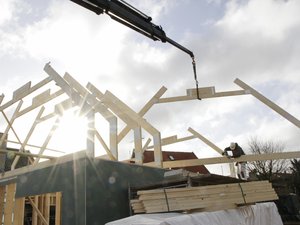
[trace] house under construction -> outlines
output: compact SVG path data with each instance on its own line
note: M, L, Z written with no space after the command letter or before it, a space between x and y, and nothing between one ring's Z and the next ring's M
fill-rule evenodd
M0 170L0 224L8 225L73 224L102 224L139 213L200 210L205 211L212 211L235 208L241 205L273 200L278 197L268 182L245 182L235 178L234 162L277 159L300 158L300 151L257 155L245 155L235 159L222 156L223 150L192 128L187 128L191 135L184 137L171 136L165 137L143 116L155 105L183 101L192 101L198 99L215 98L242 95L251 95L300 128L300 121L242 81L238 79L234 81L241 89L217 93L214 86L187 90L186 95L171 97L162 97L168 88L162 87L146 103L137 113L108 90L104 93L91 83L84 86L68 73L61 76L48 64L43 68L48 77L33 85L29 82L14 91L10 99L0 96L1 121L6 125L0 136ZM60 121L64 113L70 111L88 119L87 125L85 147L74 153L65 154L64 149L53 149L50 145L53 136L60 125ZM178 154L163 153L164 146L187 141L192 139L199 139L221 155L220 157L210 158L177 158ZM178 188L187 187L184 192L190 195L196 191L192 187L197 186L197 196L205 190L215 190L209 194L213 196L228 188L228 198L224 198L224 202L212 205L211 201L215 202L223 198L203 201L204 197L193 201L182 195L182 190L162 191L166 189L150 190L154 188L171 187ZM120 143L126 135L131 135L130 131L133 132L132 148L135 152L131 160L119 161ZM204 165L228 163L231 169L231 177L225 177L207 173ZM172 168L185 168L202 166L202 170L185 175L172 174ZM108 125L106 130L97 128L97 120L103 120ZM182 206L170 197L183 198L187 201ZM41 132L38 127L48 124L48 133L42 128L43 136L39 136ZM105 152L105 157L96 156L99 147ZM26 119L28 126L18 126L18 121ZM151 138L143 141L142 132L148 133ZM169 201L165 202L167 194ZM266 191L261 194L259 190Z

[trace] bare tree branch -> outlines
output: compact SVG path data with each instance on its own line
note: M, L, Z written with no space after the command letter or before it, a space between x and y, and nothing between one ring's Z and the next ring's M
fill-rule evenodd
M248 169L249 173L254 175L260 180L271 180L273 175L274 174L283 172L287 171L288 167L288 161L286 160L269 160L265 161L259 161L249 162L248 165ZM285 147L284 143L269 140L265 141L260 140L256 137L252 137L249 141L248 143L249 147L249 152L253 154L257 154L274 153L283 152Z

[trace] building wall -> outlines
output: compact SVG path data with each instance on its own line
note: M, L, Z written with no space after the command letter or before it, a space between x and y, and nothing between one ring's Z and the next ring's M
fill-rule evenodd
M62 192L62 209L61 213L62 217L62 225L81 225L85 224L85 215L86 217L85 208L85 185L86 163L86 158L81 158L74 161L71 161L42 169L37 170L18 176L17 183L16 197L23 197L43 194L45 193Z
M137 187L146 185L150 185L163 180L164 170L141 166L109 161L95 159L87 168L87 224L92 225L101 225L111 221L126 217L130 215L129 208L129 203L128 186Z
M38 170L18 176L17 181L17 186L16 197L22 197L55 192L62 192L62 225L101 225L111 221L129 216L128 186L139 186L151 184L151 183L161 181L163 177L164 170L116 162L97 159L90 160L85 157L64 163Z

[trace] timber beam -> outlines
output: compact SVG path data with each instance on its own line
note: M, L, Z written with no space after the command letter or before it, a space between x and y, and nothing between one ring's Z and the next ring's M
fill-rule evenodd
M218 92L212 93L201 93L199 94L199 98L203 99L210 98L224 97L235 96L250 94L247 91L243 90L237 90L235 91ZM173 97L163 98L158 99L157 103L166 103L182 101L195 100L199 99L194 95L186 95L184 96L177 96ZM189 88L188 90L190 90Z
M245 162L256 161L277 160L280 159L289 159L300 158L300 151L290 151L292 152L272 153L261 154L245 155L237 158L217 157L210 158L194 159L186 160L168 161L164 161L163 164L163 168L170 168L185 167L203 165L215 164L224 163ZM145 163L144 165L152 166L153 162L149 163Z
M235 83L242 88L246 90L247 90L248 93L252 95L266 105L272 109L286 119L292 123L299 128L300 128L300 121L296 118L270 100L254 89L242 81L238 79L235 79L234 83Z

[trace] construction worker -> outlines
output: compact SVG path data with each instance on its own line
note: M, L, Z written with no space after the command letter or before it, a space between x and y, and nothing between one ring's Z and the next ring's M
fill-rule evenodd
M233 142L231 142L229 147L226 147L224 150L223 155L224 155L230 158L236 158L241 156L245 154L243 150L237 143ZM238 162L236 163L237 169L237 174L240 180L241 179L245 180L247 179L246 174L246 162Z

